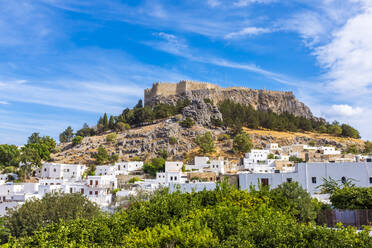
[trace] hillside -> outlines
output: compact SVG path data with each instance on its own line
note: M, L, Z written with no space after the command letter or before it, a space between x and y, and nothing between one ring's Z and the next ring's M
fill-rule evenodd
M101 135L84 138L82 144L73 147L71 143L64 143L58 146L59 152L53 155L52 158L55 162L92 164L94 160L91 155L96 152L101 143L111 153L119 154L119 161L126 161L138 157L145 160L155 157L160 150L167 150L171 159L178 160L186 160L194 155L198 154L198 148L194 140L197 135L207 132L211 132L215 140L216 152L209 155L217 157L219 156L236 160L237 156L231 152L232 146L232 139L220 141L218 139L219 135L229 133L222 128L212 129L198 124L190 128L184 128L180 126L176 119L168 119L152 125L131 129L123 132L117 133L117 140L113 142L106 142L106 135L112 132L107 132ZM313 142L318 145L331 145L340 149L344 149L353 144L362 149L364 148L364 141L359 139L336 137L326 134L322 134L311 132L283 132L268 130L256 130L244 128L244 131L249 134L254 144L255 148L262 148L269 143L277 143L282 146L299 143L306 144ZM170 138L174 136L177 140L177 144L170 144Z
M255 148L262 148L269 143L277 143L281 146L313 143L317 145L331 145L344 150L352 144L363 150L365 144L362 140L349 137L359 137L358 131L347 125L335 122L331 124L320 118L313 116L310 110L305 104L298 101L291 92L282 92L255 90L244 88L224 88L208 83L199 83L187 81L181 81L175 84L167 83L155 83L152 89L145 89L145 107L140 100L133 109L125 109L121 115L108 118L106 114L98 120L98 125L91 128L87 126L78 131L76 135L85 136L81 143L75 146L69 142L60 144L57 149L57 153L52 156L54 162L91 164L95 161L92 157L100 145L104 146L110 154L117 154L120 162L136 159L147 160L157 156L160 151L167 150L170 159L177 160L187 160L198 153L198 147L195 142L196 135L211 132L215 142L216 152L208 156L229 158L235 160L239 159L232 151L232 135L242 131L249 134ZM106 135L117 131L117 139L111 142L106 142ZM180 122L187 120L196 123L191 127L181 127Z

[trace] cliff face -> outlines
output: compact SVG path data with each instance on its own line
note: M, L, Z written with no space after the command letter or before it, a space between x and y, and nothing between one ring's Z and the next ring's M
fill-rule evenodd
M252 105L255 109L262 110L271 110L276 113L288 112L297 116L302 116L308 118L314 118L314 117L310 109L303 103L296 99L292 92L271 91L263 90L256 90L242 87L222 88L212 84L186 81L181 81L178 83L155 83L151 89L145 89L145 105L153 106L159 103L171 103L175 104L178 100L187 98L193 101L202 101L206 98L211 99L216 104L222 101L230 99L237 103L248 105Z

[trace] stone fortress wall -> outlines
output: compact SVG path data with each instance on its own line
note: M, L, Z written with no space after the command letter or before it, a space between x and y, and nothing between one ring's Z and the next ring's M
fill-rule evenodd
M262 110L266 110L270 109L276 113L281 113L288 112L298 116L302 116L308 118L313 118L311 111L306 105L296 99L292 92L264 90L260 90L242 87L235 87L223 88L210 83L183 80L177 83L154 83L152 88L145 89L144 94L144 103L148 106L154 106L160 103L170 103L175 104L180 99L199 100L199 101L207 98L212 100L216 104L228 99L241 104L250 105L256 109Z
M151 89L145 89L145 103L147 98L148 99L149 99L156 96L167 96L180 95L185 93L188 91L196 90L209 89L220 89L220 87L216 85L210 83L204 82L198 82L186 80L181 80L181 81L177 83L159 82L154 83Z
M252 91L263 92L268 94L287 95L291 96L294 93L290 92L281 91L263 90L257 90L249 88L243 87L234 87L222 88L214 84L206 82L201 82L186 80L182 80L177 83L161 82L157 82L153 84L152 88L145 89L144 93L145 101L157 96L162 96L164 97L184 94L187 92L197 90L208 90L208 89L224 91L234 90L241 90Z

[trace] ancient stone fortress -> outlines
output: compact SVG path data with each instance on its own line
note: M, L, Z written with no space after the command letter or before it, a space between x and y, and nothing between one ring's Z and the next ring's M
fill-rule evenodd
M297 116L302 116L308 118L314 118L314 117L309 108L303 103L296 99L292 92L277 91L252 89L243 87L235 87L223 88L213 84L205 82L198 82L183 80L177 83L162 83L160 82L154 83L152 89L145 89L144 94L145 105L153 106L159 103L170 103L175 104L178 100L187 98L192 101L201 101L204 99L211 99L216 104L225 100L230 99L237 103L248 105L252 105L255 109L262 110L271 110L276 113L281 113L288 112Z

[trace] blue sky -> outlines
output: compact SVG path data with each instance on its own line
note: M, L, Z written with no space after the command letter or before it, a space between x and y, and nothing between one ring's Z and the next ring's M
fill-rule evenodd
M364 139L372 139L371 123L372 119L372 3L368 0L293 0L289 1L269 0L191 0L185 1L163 0L126 1L112 0L20 0L14 1L0 0L0 143L23 144L32 131L55 137L70 124L76 131L86 122L93 126L102 113L118 114L126 107L132 107L143 94L143 90L158 81L178 82L183 79L212 82L224 86L241 86L253 88L293 91L298 99L310 106L315 115L324 117L330 121L337 120L353 125L359 129Z

